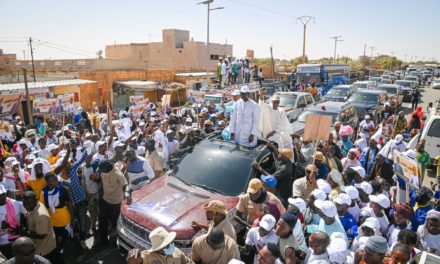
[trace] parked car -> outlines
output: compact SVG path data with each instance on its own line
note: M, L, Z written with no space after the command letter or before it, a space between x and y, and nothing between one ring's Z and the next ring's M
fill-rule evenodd
M415 81L417 84L418 87L421 83L421 80L419 79L420 78L414 75L407 75L409 76L405 76L404 80L406 80Z
M370 81L358 81L353 83L352 85L356 91L368 89L371 89L376 86L376 81L380 81L380 78L381 77L372 77L371 76ZM373 80L373 78L379 78L378 80Z
M322 98L326 101L344 102L355 92L355 88L351 85L338 85L340 86L336 86L329 90L329 92Z
M375 124L378 124L381 120L385 102L387 101L387 94L385 91L377 90L363 90L357 92L350 97L347 101L352 103L356 109L359 118L363 120L366 114L370 115Z
M375 82L375 86L376 85L380 84L382 80L381 77L377 76L373 76L375 77L370 77L369 79L370 81L374 81Z
M315 102L313 97L310 93L304 92L276 92L275 94L280 97L280 102L279 107L285 111L289 121L292 122L296 120L301 113ZM270 104L272 97L268 100Z
M194 230L191 225L192 221L206 222L204 206L207 202L214 199L223 201L228 211L228 217L232 220L235 214L235 207L238 202L238 195L246 191L249 180L258 176L251 163L255 160L269 173L273 173L273 155L266 147L266 141L260 139L256 148L250 148L223 141L222 136L217 133L198 143L194 148L176 163L173 170L147 184L140 190L133 192L131 204L122 203L117 228L118 240L118 246L123 254L133 248L149 249L152 245L148 237L151 231L160 226L164 227L170 231L176 232L175 246L179 248L186 253L190 253L193 240L203 232Z
M292 125L293 132L302 135L304 131L307 115L328 115L332 116L332 125L334 126L337 121L344 123L342 124L353 126L351 127L356 128L358 124L358 118L355 107L350 103L346 102L342 102L326 101L327 102L314 103L311 107L304 111Z
M391 76L389 75L382 75L381 78L381 83L388 84L392 84L393 82L393 80Z
M418 86L417 85L416 82L407 80L398 80L393 84L400 85L403 98L402 99L403 102L411 102L411 94L413 89Z
M395 112L396 112L401 108L403 96L401 92L401 88L399 85L391 84L382 84L373 89L377 90L381 90L386 92L388 97L388 101L390 104L391 109Z
M434 79L434 80L431 85L432 88L435 89L440 89L440 79Z

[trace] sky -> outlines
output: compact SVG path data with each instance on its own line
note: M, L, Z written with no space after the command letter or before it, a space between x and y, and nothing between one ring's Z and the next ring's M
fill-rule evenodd
M211 7L224 7L224 9L210 11L210 42L233 44L233 56L244 57L247 49L255 50L255 57L269 57L272 45L274 58L291 59L302 55L303 25L295 19L307 15L316 18L307 25L306 53L310 58L333 57L335 43L331 36L342 36L342 41L337 43L337 56L346 56L357 58L363 55L365 43L367 56L371 55L370 47L374 47L372 55L384 54L393 55L406 61L417 60L440 60L440 0L370 0L366 1L346 0L215 0ZM14 53L21 59L29 56L28 38L33 37L34 59L61 59L94 58L99 50L105 50L105 45L156 41L161 41L161 29L172 28L189 30L192 38L197 41L206 41L207 15L207 5L199 5L197 0L74 0L69 1L41 0L37 1L13 0L1 0L0 33L0 47L6 53Z

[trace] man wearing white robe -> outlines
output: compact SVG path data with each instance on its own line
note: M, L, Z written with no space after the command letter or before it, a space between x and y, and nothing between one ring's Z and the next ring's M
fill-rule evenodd
M290 135L293 133L289 122L286 113L281 109L278 106L280 102L280 98L278 95L274 95L271 100L272 106L264 103L264 89L260 89L260 96L259 105L261 110L259 127L262 133L264 138L277 143L279 149L286 148L293 149L292 140Z
M237 101L231 114L230 127L229 125L230 135L230 139L234 141L239 144L251 147L255 147L257 144L257 138L260 134L259 127L260 113L260 109L257 103L249 98L249 86L241 86L240 93L241 99Z

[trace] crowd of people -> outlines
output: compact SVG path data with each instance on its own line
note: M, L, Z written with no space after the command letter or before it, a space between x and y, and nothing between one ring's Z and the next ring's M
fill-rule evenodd
M222 200L206 201L206 223L192 221L192 229L204 233L193 241L189 256L175 246L176 233L161 227L151 230L148 238L152 248L131 250L126 258L128 263L336 263L415 263L416 256L423 250L440 256L440 192L436 183L430 187L408 185L393 158L394 151L421 164L423 175L428 168L435 168L421 140L414 149L407 148L408 136L422 130L425 113L418 108L407 122L403 112L388 116L379 124L375 124L368 115L360 122L358 131L337 122L325 141L311 142L292 132L285 112L278 107L281 98L274 96L270 105L259 99L253 100L246 84L232 93L232 100L219 104L196 104L182 108L151 105L142 115L134 117L126 108L118 113L100 114L96 110L88 113L79 108L76 113L65 120L65 125L59 130L48 127L42 115L35 118L35 125L25 124L19 116L14 116L9 135L3 137L1 146L0 195L0 248L6 263L64 263L64 248L68 240L77 242L80 251L78 261L84 260L84 254L90 250L99 250L114 246L115 230L122 203L132 203L131 194L157 178L161 177L202 140L212 135L249 148L264 144L274 157L274 168L264 168L257 162L251 163L258 177L250 179L247 189L240 195L232 218ZM84 241L96 234L93 248L89 249ZM407 131L414 118L419 120L420 126ZM127 134L124 125L128 119L130 126ZM259 90L259 98L264 98L264 88Z

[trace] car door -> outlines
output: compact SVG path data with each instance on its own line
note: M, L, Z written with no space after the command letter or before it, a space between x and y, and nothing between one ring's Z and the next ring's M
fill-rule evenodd
M440 152L440 118L437 118L433 119L424 137L425 141L425 151L429 154L431 158L435 158Z

